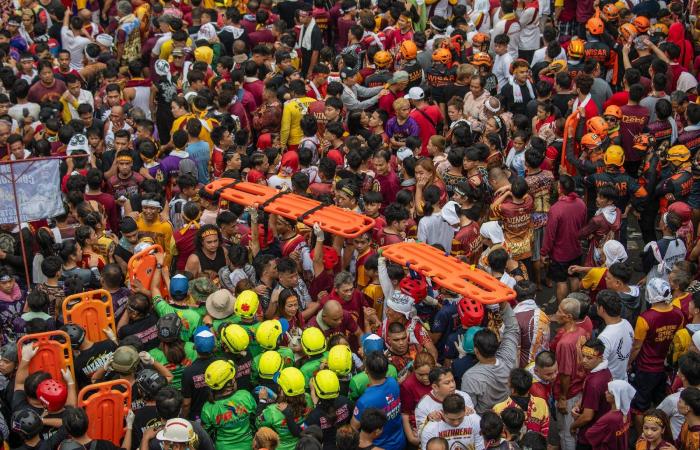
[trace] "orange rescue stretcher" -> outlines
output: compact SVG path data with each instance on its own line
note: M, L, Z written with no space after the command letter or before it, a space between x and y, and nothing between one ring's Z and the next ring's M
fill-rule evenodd
M72 295L65 298L62 305L62 311L65 322L80 325L85 330L87 338L93 342L99 342L109 338L103 330L110 327L116 337L116 330L112 299L110 293L103 289L99 289Z
M131 404L131 384L125 379L116 380L92 384L81 389L78 395L78 406L84 408L90 419L88 433L91 439L99 439L108 440L120 447L125 432L124 421Z
M324 231L346 238L354 238L374 228L374 219L366 216L331 205L325 205L315 200L291 193L282 192L269 186L223 178L209 184L204 188L211 194L219 194L221 199L233 202L247 207L257 205L266 212L301 222L311 227L317 222Z
M389 245L381 248L382 256L400 265L408 267L426 277L430 277L434 284L484 304L494 304L514 300L516 295L513 290L489 274L461 261L454 257L446 255L441 250L424 243L403 242Z
M145 289L150 290L151 286L151 282L155 272L157 263L155 253L163 253L163 249L160 245L156 244L148 247L131 257L128 263L128 281L131 286L137 278ZM167 298L168 292L166 282L162 278L160 289L163 296Z
M21 336L17 343L19 360L21 361L22 357L22 346L31 342L35 342L38 347L37 352L30 362L28 369L29 375L38 371L44 371L50 374L53 379L58 380L63 380L61 369L69 368L75 381L71 344L68 334L59 330Z

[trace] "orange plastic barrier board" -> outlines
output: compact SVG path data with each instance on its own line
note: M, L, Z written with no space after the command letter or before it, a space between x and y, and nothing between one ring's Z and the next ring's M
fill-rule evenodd
M63 316L66 323L74 323L81 326L85 329L87 338L91 341L96 342L102 341L108 338L103 329L110 328L116 336L116 330L112 299L110 293L104 289L100 289L72 295L65 298L62 307Z
M153 250L156 253L163 253L163 249L160 245L156 244L148 247L131 257L128 263L128 280L131 285L136 278L140 281L144 288L150 290L152 278L153 278L157 263L155 254L152 254ZM164 297L168 296L167 286L165 280L161 280L161 292Z
M22 356L22 346L30 342L36 342L38 349L36 354L29 363L29 374L39 371L44 371L49 373L54 380L63 380L61 370L69 367L75 381L75 375L73 366L72 351L68 334L62 331L51 331L46 332L26 335L21 337L17 342L19 359L21 362Z
M408 264L411 269L431 279L433 283L468 298L479 301L484 304L495 304L514 299L516 295L514 291L489 274L451 256L447 256L440 250L424 243L403 242L390 245L381 248L383 256L392 261L403 266Z
M247 207L257 205L266 212L302 222L310 227L317 222L324 231L347 238L354 238L374 228L374 219L366 216L331 205L325 205L315 200L291 193L283 193L271 187L247 182L238 182L232 179L218 179L204 187L211 194L218 192L221 198Z
M89 438L108 440L120 447L123 438L125 429L124 422L127 413L131 406L131 384L126 380L120 380L111 381L93 384L85 387L78 393L78 406L85 408L87 414L90 419L88 433Z

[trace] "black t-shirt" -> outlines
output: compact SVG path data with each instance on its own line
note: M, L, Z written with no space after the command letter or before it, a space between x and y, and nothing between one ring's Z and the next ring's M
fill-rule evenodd
M157 328L158 317L152 313L144 318L132 323L127 324L118 330L118 338L121 340L127 336L134 335L142 342L142 351L148 351L157 347L159 343Z
M252 376L252 357L248 351L243 355L231 355L231 358L234 362L236 366L236 383L238 389L252 391L253 387L251 380Z
M93 344L89 349L81 351L78 355L74 357L74 365L78 386L81 388L91 384L91 377L99 368L103 367L109 356L115 351L118 346L108 339Z
M209 364L218 358L212 356L208 358L198 358L189 366L185 368L182 374L182 393L185 398L191 398L191 404L188 419L192 421L197 420L201 413L202 408L208 399L210 391L204 379L204 373ZM237 372L239 370L237 365ZM239 389L242 389L239 385Z
M553 105L557 107L562 113L565 117L569 107L568 102L572 99L576 97L576 93L564 93L562 94L554 94L552 97L552 101Z
M444 91L444 98L447 103L455 96L463 99L466 94L470 91L469 85L462 85L452 84L454 85L447 86Z
M336 412L334 421L329 421L326 417L326 413L318 406L310 412L305 421L305 426L318 425L321 429L323 433L323 450L336 450L335 438L338 427L349 423L352 416L353 407L349 399L343 396L338 396L335 400L334 405Z
M308 50L302 47L301 49L302 59L302 63L301 72L303 77L308 72L311 61L311 56L313 51L320 51L323 47L323 36L322 32L316 24L311 31L311 50Z
M65 440L69 437L68 434L63 427L62 427L48 439L41 439L36 446L31 446L25 443L17 447L10 447L14 450L55 450L59 446L61 442Z
M132 432L132 450L135 450L139 448L144 432L150 428L157 428L163 425L164 421L159 416L155 405L147 405L134 412L135 415Z
M293 0L291 1L283 1L277 4L273 11L275 11L280 15L280 19L284 20L286 24L295 24L295 14L296 10L301 9L304 4L304 2Z
M98 440L92 440L89 444L85 446L87 450L117 450L121 449L110 441L106 440L96 439Z

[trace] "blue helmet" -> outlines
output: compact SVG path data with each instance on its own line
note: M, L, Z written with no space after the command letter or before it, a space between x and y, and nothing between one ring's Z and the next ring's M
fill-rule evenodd
M200 326L195 329L193 341L194 341L195 350L199 353L212 353L215 347L216 343L215 336L207 326Z
M188 294L189 284L189 280L185 276L181 274L177 274L172 277L170 281L170 285L169 290L171 297L176 300L182 300L186 298Z

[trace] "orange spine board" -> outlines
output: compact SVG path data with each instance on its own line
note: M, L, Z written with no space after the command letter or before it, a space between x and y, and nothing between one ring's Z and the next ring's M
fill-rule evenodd
M432 282L439 286L484 304L496 304L514 299L516 295L513 290L489 274L442 252L436 248L424 243L403 242L390 245L381 248L382 256L394 262L418 272L424 276L431 278Z
M73 365L72 350L69 335L63 331L58 330L40 333L25 335L20 338L17 343L19 361L22 361L22 346L31 342L35 342L38 347L38 351L29 363L29 375L38 371L44 371L49 373L54 380L63 380L61 369L69 368L72 374L73 380L76 379Z
M263 211L290 219L300 221L309 226L318 223L324 231L346 238L354 238L374 228L374 219L366 216L331 205L325 206L315 200L291 193L287 193L275 198L281 192L274 188L254 183L242 182L224 178L216 180L205 187L206 191L212 194L219 192L221 198L247 207L264 204Z
M90 419L88 434L92 439L107 439L119 447L126 431L124 427L124 420L131 405L131 385L127 380L119 379L116 380L92 384L84 387L78 394L78 406L85 409Z
M71 295L65 298L62 307L63 316L66 323L74 323L84 328L86 333L86 337L91 341L98 342L109 338L103 330L109 327L116 336L116 328L111 294L107 290L99 289Z

